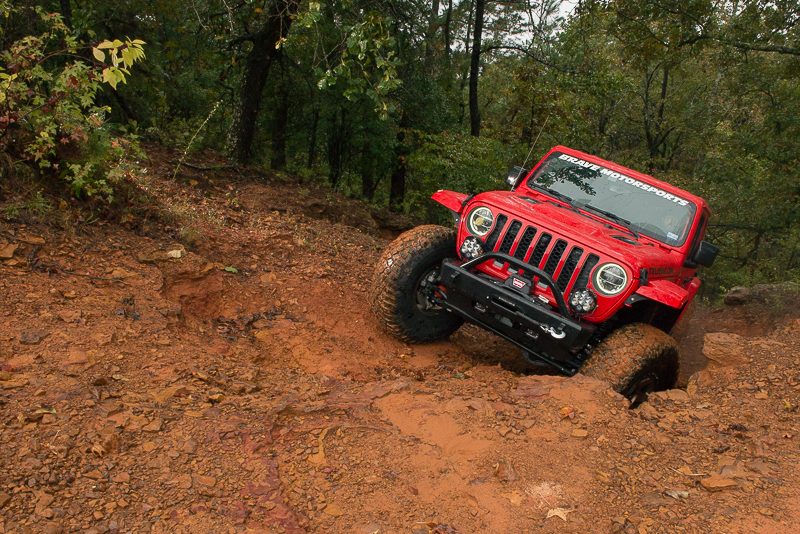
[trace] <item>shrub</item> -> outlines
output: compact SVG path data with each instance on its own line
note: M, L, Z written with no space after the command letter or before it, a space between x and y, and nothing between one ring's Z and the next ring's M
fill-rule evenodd
M108 109L95 106L95 95L105 82L113 88L125 79L131 65L143 58L142 41L104 41L94 46L80 46L58 14L47 14L37 6L36 10L43 29L38 35L29 35L18 40L0 54L0 108L0 150L37 166L41 172L55 175L69 184L76 196L101 194L111 200L114 182L135 170L135 159L138 155L136 139L117 134L104 120ZM0 11L9 13L21 10L6 0L0 0Z

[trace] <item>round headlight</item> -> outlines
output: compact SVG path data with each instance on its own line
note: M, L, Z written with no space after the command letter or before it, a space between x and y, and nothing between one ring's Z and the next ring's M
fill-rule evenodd
M602 294L608 296L613 296L618 294L624 290L627 284L627 275L623 267L614 263L608 263L602 265L596 269L594 273L593 284L595 288Z
M478 207L470 213L467 219L467 228L470 233L478 237L482 237L486 235L491 231L494 221L494 216L490 209L486 207Z

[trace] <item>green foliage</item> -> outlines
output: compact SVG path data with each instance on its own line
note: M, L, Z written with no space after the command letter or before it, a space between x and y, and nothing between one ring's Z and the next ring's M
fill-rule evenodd
M95 96L105 81L113 87L129 73L128 67L143 58L142 41L107 41L99 44L94 53L96 59L105 59L104 49L108 50L110 65L94 65L79 55L86 47L81 48L73 34L65 25L59 14L48 14L38 7L36 11L43 29L36 35L24 36L10 45L0 56L6 68L0 68L0 149L37 164L42 172L56 174L69 184L76 195L94 195L100 193L111 200L113 183L135 171L135 158L139 156L135 140L116 135L103 123L108 109L95 105ZM20 11L4 1L0 6L7 14Z
M340 84L344 86L343 95L350 100L362 94L372 100L381 118L385 119L396 109L387 96L400 85L397 69L401 62L396 53L396 41L389 31L392 20L377 11L368 11L357 22L344 24L341 29L343 36L342 42L338 48L339 61L334 65L327 65L324 69L318 66L314 71L318 79L318 87L323 90ZM307 11L300 15L299 25L309 28L318 29L323 19L320 3L311 2Z
M103 64L103 82L109 84L114 90L119 82L126 83L125 74L130 75L129 70L135 62L142 60L145 56L142 46L146 43L141 40L126 41L124 42L117 39L113 41L105 40L92 49L94 58L98 61ZM111 65L106 65L106 53L102 50L107 50L108 58Z
M413 144L417 145L408 158L408 185L410 190L406 196L406 212L415 212L430 209L430 196L439 189L449 189L466 193L473 193L504 188L504 179L509 166L507 149L499 142L490 138L455 135L446 133L436 135L413 132Z

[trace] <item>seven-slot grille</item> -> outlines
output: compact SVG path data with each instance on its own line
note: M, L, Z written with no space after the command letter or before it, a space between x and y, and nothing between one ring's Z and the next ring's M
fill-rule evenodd
M486 250L495 250L507 254L513 253L514 257L524 261L527 257L527 263L543 270L555 279L556 285L561 292L566 292L575 273L581 267L573 285L576 288L587 286L590 273L600 260L596 254L584 254L582 247L572 246L563 238L554 238L550 233L542 232L537 237L537 228L529 225L525 226L519 220L513 220L506 228L507 216L501 214L497 217L495 227L486 238Z

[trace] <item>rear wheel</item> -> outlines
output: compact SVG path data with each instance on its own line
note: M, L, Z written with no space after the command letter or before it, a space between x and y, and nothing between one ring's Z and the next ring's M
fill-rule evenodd
M443 338L457 330L463 322L461 318L435 305L428 296L431 290L442 291L438 288L440 267L443 259L456 257L456 235L454 230L434 225L416 227L401 235L384 250L375 271L370 298L372 309L380 321L395 337L407 342L430 342Z
M666 333L650 325L639 323L634 323L622 327L613 332L607 337L593 350L590 358L581 369L581 373L610 382L614 390L636 403L644 400L649 392L672 388L677 380L679 368L679 354L677 342Z

